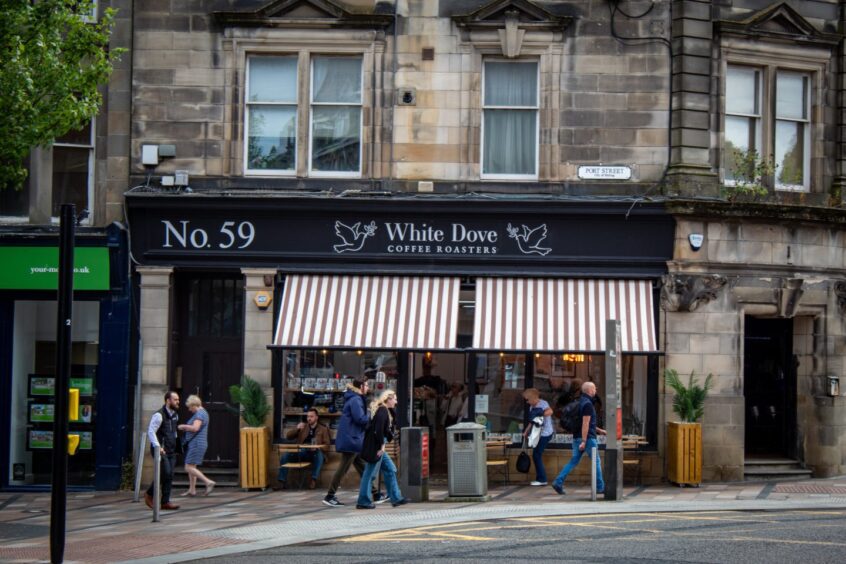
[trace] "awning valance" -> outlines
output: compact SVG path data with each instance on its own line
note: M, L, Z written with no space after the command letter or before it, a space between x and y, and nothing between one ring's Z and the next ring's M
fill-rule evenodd
M458 320L458 306L460 281L457 277L287 275L273 346L288 348L349 348L443 350L455 349Z
M603 351L605 346L605 320L616 319L621 322L622 350L626 352L653 352L657 350L654 321L651 281L535 278L477 278L476 289L473 347L482 350L512 351L516 350L539 351Z

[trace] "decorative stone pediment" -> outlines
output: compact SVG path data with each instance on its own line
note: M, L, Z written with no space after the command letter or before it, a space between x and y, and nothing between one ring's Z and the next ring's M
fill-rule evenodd
M715 25L720 33L730 33L748 36L812 43L835 44L840 40L840 35L821 32L785 2L781 2L767 8L745 15L742 19L716 21Z
M720 275L693 275L670 274L662 276L661 306L666 311L671 311L693 312L700 305L717 299L718 291L727 284L727 278Z
M554 14L528 0L495 0L468 14L453 16L453 20L460 29L467 33L496 33L503 55L509 58L519 57L528 32L561 32L570 25L573 17Z
M253 11L219 11L212 14L219 22L226 26L304 28L385 28L393 22L393 14L371 11L353 10L336 1L330 0L274 0Z

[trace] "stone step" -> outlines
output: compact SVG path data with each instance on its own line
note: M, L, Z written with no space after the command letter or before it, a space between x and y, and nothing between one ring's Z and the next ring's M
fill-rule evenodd
M744 468L744 478L747 480L753 480L757 481L766 480L802 480L812 478L812 471L807 469L797 468L788 469L758 468Z

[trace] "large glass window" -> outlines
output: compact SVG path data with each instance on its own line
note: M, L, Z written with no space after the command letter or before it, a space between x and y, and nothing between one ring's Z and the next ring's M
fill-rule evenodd
M788 72L778 72L776 79L776 100L775 147L774 157L776 169L776 187L781 189L802 190L806 184L805 180L807 175L809 136L809 106L808 102L809 76L801 74Z
M760 148L759 142L761 126L760 99L760 72L756 69L741 67L728 67L726 89L725 143L725 180L731 182L754 178L754 167L748 167L749 160L743 157L752 151L759 152Z
M284 56L253 56L248 59L245 119L246 126L245 145L245 174L280 175L296 175L299 164L298 155L308 160L308 173L314 176L359 176L361 172L362 134L362 56L317 56L312 58L305 77L298 74L300 55ZM299 138L299 122L309 123L308 138ZM302 103L297 93L307 88L308 92L307 103Z
M14 336L12 357L11 410L10 446L8 475L9 485L50 485L52 472L51 453L53 438L53 409L55 397L56 320L57 303L49 301L16 301L14 307ZM80 389L80 408L76 420L69 423L69 433L80 434L80 444L76 454L68 458L68 484L79 486L94 486L95 462L94 426L96 419L96 397L99 342L99 302L75 301L73 305L74 318L72 338L70 387Z
M394 351L346 351L309 349L311 350L286 351L283 357L285 364L282 381L283 401L279 428L283 437L287 428L291 428L304 419L307 409L314 406L320 414L320 421L329 427L333 438L336 434L337 424L343 409L346 386L353 379L367 378L371 383L371 396L377 396L386 389L397 390L397 361ZM368 406L372 397L367 397Z
M250 57L248 64L247 99L245 120L247 125L246 144L246 172L279 173L294 173L296 165L297 97L297 56L286 57Z
M361 150L361 134L362 60L358 57L317 57L312 61L311 142L310 170L315 174L328 173L335 175L342 173L352 173L357 176L360 172Z
M482 178L522 179L531 180L537 178L538 156L538 62L509 62L492 60L485 62L483 87Z
M522 431L525 405L522 395L527 386L526 359L524 354L492 353L476 355L475 377L476 381L476 395L474 404L477 422L486 426L490 434L494 437L508 435L514 436Z
M810 186L809 172L810 158L810 75L771 68L767 70L749 67L730 65L727 69L725 99L725 118L723 164L725 179L728 184L769 182L779 190L808 190ZM759 162L768 165L755 170ZM775 108L768 112L761 108Z

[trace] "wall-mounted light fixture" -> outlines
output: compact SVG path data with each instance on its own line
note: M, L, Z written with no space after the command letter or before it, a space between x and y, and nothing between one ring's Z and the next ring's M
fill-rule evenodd
M562 360L566 362L581 363L585 361L585 355L581 354L562 354Z

